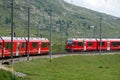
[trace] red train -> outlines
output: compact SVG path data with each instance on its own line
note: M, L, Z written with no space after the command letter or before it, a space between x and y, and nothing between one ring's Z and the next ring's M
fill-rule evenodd
M73 39L68 39L66 42L66 50L69 51L99 51L100 49L105 51L109 51L118 50L120 51L120 39L102 39L101 42L101 48L100 45L100 39L85 39L79 38L75 38Z
M30 48L29 49L30 55L43 54L48 54L49 52L49 44L50 44L48 39L44 38L30 38L29 44ZM13 40L13 49L12 47L13 51L13 56L18 56L27 55L28 49L28 38L16 37L14 37ZM4 57L2 58L6 57L10 57L11 55L11 37L1 37L0 40L0 57Z

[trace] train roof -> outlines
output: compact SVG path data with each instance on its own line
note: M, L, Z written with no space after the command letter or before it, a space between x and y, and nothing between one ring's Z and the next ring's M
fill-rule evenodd
M13 37L13 40L28 40L28 37ZM40 38L30 37L30 40L49 40L46 38ZM11 37L1 37L1 39L6 40L11 40Z
M70 38L66 40L71 41L76 41L87 40L93 40L93 41L97 39L89 38Z
M13 40L25 40L25 38L23 37L13 37ZM11 37L0 37L4 40L11 40Z
M107 39L110 41L120 41L120 39Z
M120 41L120 39L102 39L102 41ZM99 41L100 41L100 39L96 39Z
M79 41L83 40L88 41L88 40L93 41L97 41L95 40L99 41L101 40L97 38L98 39L92 38L70 38L68 39L66 40L69 41ZM104 39L100 39L103 41L120 41L120 39L108 39L102 38Z
M30 40L49 40L46 38L42 38L30 37ZM26 40L28 40L28 37L25 37Z
M82 38L70 38L66 40L72 40L70 41L75 40L85 40Z

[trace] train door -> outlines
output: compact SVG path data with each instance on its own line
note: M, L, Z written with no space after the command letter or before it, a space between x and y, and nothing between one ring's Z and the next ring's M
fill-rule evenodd
M2 50L2 43L0 41L0 50Z
M17 42L16 51L16 56L20 56L19 55L20 44L21 43Z
M2 56L2 43L0 41L0 59Z
M41 50L41 42L39 42L38 45L38 54L40 54Z
M110 43L109 40L107 44L109 44L107 46L107 50L110 51Z
M85 40L83 41L84 45L84 51L86 51L86 41Z
M83 51L84 49L84 45L83 41L78 42L78 46L77 44L78 47L77 47L79 51Z
M42 55L43 54L48 54L49 52L49 45L48 47L49 43L46 41L42 41L41 46L41 51L40 49Z
M38 46L39 42L34 41L31 43L31 47L32 46L30 50L31 50L31 54L35 55L38 54Z

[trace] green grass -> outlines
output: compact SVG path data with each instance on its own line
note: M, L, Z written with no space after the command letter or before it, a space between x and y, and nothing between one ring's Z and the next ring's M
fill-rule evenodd
M43 58L45 59L39 59L26 62L22 62L15 64L15 70L19 71L20 72L25 73L27 75L25 79L18 78L18 80L28 80L26 79L33 80L119 80L120 78L120 55L103 55L99 56L100 55L96 56L71 56L58 58L54 58L50 64L49 59Z
M1 69L0 72L0 80L15 80L15 76L12 75L11 72L5 71Z

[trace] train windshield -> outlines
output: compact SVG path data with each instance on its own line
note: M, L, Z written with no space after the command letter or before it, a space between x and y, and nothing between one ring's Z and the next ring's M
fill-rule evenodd
M72 45L72 41L68 40L67 43L67 45Z
M105 42L101 42L101 46L105 46ZM100 42L98 44L100 47Z
M0 43L0 51L2 48L2 43Z

